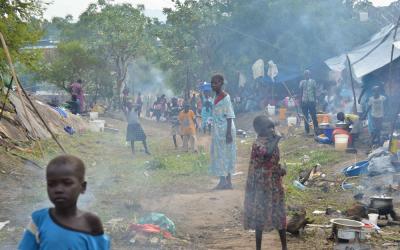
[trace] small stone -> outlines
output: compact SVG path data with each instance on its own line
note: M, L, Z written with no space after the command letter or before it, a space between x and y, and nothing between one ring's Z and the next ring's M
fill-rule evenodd
M160 241L160 239L156 237L152 237L150 240L150 244L155 245L159 243Z

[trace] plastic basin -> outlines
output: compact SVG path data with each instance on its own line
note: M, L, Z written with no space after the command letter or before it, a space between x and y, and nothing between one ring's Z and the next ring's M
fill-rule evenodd
M360 161L362 162L357 162L356 164L346 167L343 169L343 173L348 177L354 176L358 176L362 174L366 174L368 172L368 168L369 162L367 161Z

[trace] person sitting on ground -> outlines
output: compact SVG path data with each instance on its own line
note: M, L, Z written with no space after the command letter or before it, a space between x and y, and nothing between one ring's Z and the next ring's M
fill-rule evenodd
M373 146L375 145L380 146L381 144L381 133L384 115L384 102L386 101L386 97L380 94L379 86L374 86L372 90L373 92L373 96L368 99L368 107L366 112L368 115L368 122L372 123L370 124L369 128L371 128L370 132L371 136L371 142Z
M133 106L132 102L128 102L127 106L128 108L127 119L128 123L127 128L126 141L130 141L131 143L131 149L133 154L135 154L135 149L134 145L135 141L142 141L145 151L146 154L150 155L150 153L148 149L146 139L146 135L139 121L138 113L136 109Z
M38 210L32 213L31 220L24 233L18 248L20 250L31 250L38 249L49 250L56 249L65 250L69 249L96 250L103 250L110 249L110 242L108 238L104 233L101 220L95 214L78 209L77 205L77 201L80 195L86 191L87 183L85 180L85 167L83 161L76 157L71 155L63 155L55 158L50 161L46 169L47 191L50 200L54 206L53 208L47 208Z
M282 183L282 179L286 172L279 164L280 156L278 145L280 138L275 132L275 125L267 116L263 115L254 118L253 125L258 137L252 146L251 157L245 191L244 212L244 228L247 230L251 229L256 231L256 249L261 250L262 236L263 231L269 232L275 229L279 231L282 247L282 249L287 249L286 236L286 219L284 189Z
M188 152L188 144L190 140L190 149L194 151L195 152L197 151L196 146L196 130L197 124L196 117L194 113L190 108L190 104L185 104L184 106L184 110L180 112L178 119L179 119L180 125L181 134L183 137L183 146L185 151Z
M335 135L342 134L347 135L349 136L348 143L349 145L353 145L352 135L351 135L350 131L351 131L349 122L346 122L346 117L344 113L343 112L339 112L338 114L337 112L337 121L338 119L337 127L333 130L332 137L333 142L335 142Z

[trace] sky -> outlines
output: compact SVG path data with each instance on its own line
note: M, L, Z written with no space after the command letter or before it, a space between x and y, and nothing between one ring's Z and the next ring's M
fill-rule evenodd
M90 3L98 2L97 0L47 0L53 2L47 6L47 10L45 11L44 16L46 19L51 20L53 16L64 17L69 14L70 14L76 19L87 7ZM163 8L168 7L172 7L173 3L169 0L114 0L115 3L123 3L127 2L135 5L138 4L144 4L146 9L146 14L150 16L154 16L158 17L163 14L161 12Z
M52 0L52 4L48 6L44 14L44 18L51 20L51 18L55 16L64 17L69 14L70 14L76 19L87 7L90 3L96 2L96 0ZM169 0L113 0L117 3L128 2L134 4L144 4L146 8L146 13L147 15L160 18L162 15L161 10L166 7L172 7L173 3ZM396 0L371 0L375 6L386 6L395 1Z

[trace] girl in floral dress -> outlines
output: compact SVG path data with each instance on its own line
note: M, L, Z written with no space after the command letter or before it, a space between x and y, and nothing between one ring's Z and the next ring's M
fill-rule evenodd
M280 158L278 144L280 137L275 134L274 124L267 116L259 116L254 119L253 126L258 136L252 147L251 158L246 187L244 207L244 226L246 230L252 229L256 231L256 249L261 250L262 232L264 231L268 232L277 229L279 233L282 245L282 249L287 249L286 238L286 217L284 197L284 190L282 184L282 178L287 172L280 166L279 162Z

